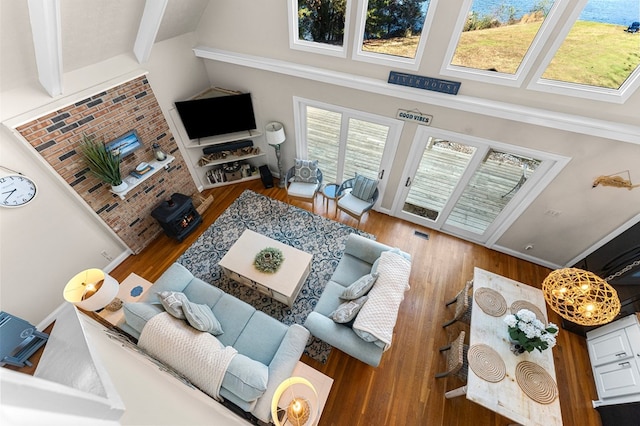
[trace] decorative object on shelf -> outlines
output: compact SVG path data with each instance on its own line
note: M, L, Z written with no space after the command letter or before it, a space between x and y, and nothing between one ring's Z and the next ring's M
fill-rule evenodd
M282 124L278 122L272 122L267 124L266 129L266 138L268 144L274 147L277 159L279 174L279 187L284 189L285 185L285 176L283 172L281 161L280 145L286 140L284 129Z
M290 377L282 382L277 388L272 399L271 408L271 412L273 423L277 426L291 425L295 426L312 425L316 419L318 410L318 395L313 385L306 379L302 377Z
M80 148L92 174L101 180L111 185L114 192L122 192L128 187L127 183L123 181L120 170L120 154L116 155L110 150L100 141L98 141L94 138L84 134Z
M594 180L592 187L594 188L599 185L616 187L621 188L626 188L630 190L636 187L640 187L640 184L633 185L631 181L629 169L624 171L620 172L609 175L604 175L600 176ZM619 175L626 174L627 180L620 176Z
M542 290L546 301L553 310L565 319L580 325L590 326L606 324L616 318L620 311L621 305L616 290L604 280L593 273L576 268L564 268L552 271L545 279L542 284Z
M534 313L526 309L521 309L515 314L510 314L504 317L504 321L507 325L509 334L512 344L512 352L517 355L525 352L523 351L531 352L536 349L541 352L546 349L554 347L556 343L556 336L559 330L558 326L552 323L546 325L539 320Z
M21 173L0 165L0 168L4 169L14 174L12 174L0 177L0 185L1 189L0 198L0 206L12 208L24 206L32 201L35 197L37 193L37 187L34 181Z
M154 156L158 161L164 161L167 157L166 152L165 154L158 143L153 143L152 148L153 148Z
M92 268L79 273L69 280L64 289L63 294L65 300L86 311L96 311L105 308L109 310L118 310L122 305L122 301L116 297L119 289L119 285L118 281L100 269Z
M274 273L278 270L282 263L285 259L283 253L279 249L271 247L267 247L259 252L256 256L254 260L254 264L257 269L262 272L269 273Z
M461 83L453 81L434 78L393 71L390 71L388 81L388 83L427 90L443 93L457 95Z
M242 177L240 169L241 169L241 163L237 162L222 164L222 168L224 172L226 181L233 181L241 179Z
M260 151L259 147L245 147L237 149L215 152L208 154L202 156L197 164L201 167L207 166L216 161L225 159L231 156L237 157L241 157L258 155Z

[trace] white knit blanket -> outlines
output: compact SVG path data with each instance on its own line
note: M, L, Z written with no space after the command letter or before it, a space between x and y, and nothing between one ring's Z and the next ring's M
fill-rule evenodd
M393 330L395 325L400 304L404 298L404 293L410 288L409 281L411 262L400 255L390 251L385 251L381 255L377 270L379 275L373 287L368 294L368 298L358 314L353 325L353 329L370 334L385 344L384 349L386 351L391 345Z
M157 359L168 365L183 375L196 386L216 400L220 400L219 392L224 375L230 362L237 352L234 348L229 346L225 347L218 339L211 334L194 329L183 320L178 319L163 311L149 320L143 329L138 342L139 346Z

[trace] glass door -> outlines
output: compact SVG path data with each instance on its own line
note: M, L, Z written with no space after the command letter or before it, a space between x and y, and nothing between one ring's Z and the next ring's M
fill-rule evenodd
M506 217L533 187L532 177L544 162L533 155L516 153L517 147L506 147L496 143L449 134L421 127L416 134L416 139L405 170L404 186L397 194L393 209L394 215L431 228L439 229L472 241L486 242ZM543 169L548 170L553 162L549 161Z

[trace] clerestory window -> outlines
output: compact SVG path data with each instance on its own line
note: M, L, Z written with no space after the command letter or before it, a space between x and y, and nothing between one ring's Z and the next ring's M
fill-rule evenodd
M417 69L420 63L437 0L363 0L359 3L354 52L354 59L368 62L385 64L397 67L411 69Z
M556 41L534 77L534 82L529 88L569 95L623 103L640 84L640 40L633 26L634 22L640 21L640 2L636 0L618 0L614 1L594 0L580 0Z
M465 0L463 11L459 17L454 34L459 35L451 41L441 72L445 75L451 75L464 78L515 86L520 86L550 33L567 3L559 0Z
M348 27L346 23L349 19L349 13L351 0L288 0L289 16L290 48L341 57L346 57L345 40L348 40Z

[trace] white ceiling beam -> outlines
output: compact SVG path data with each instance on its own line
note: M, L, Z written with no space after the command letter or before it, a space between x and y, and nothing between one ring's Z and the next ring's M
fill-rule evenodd
M168 2L168 0L146 0L145 5L138 32L134 45L134 53L139 63L146 63L149 58Z
M28 0L28 5L35 53L36 61L40 83L52 97L62 94L62 50L60 9L59 0Z

